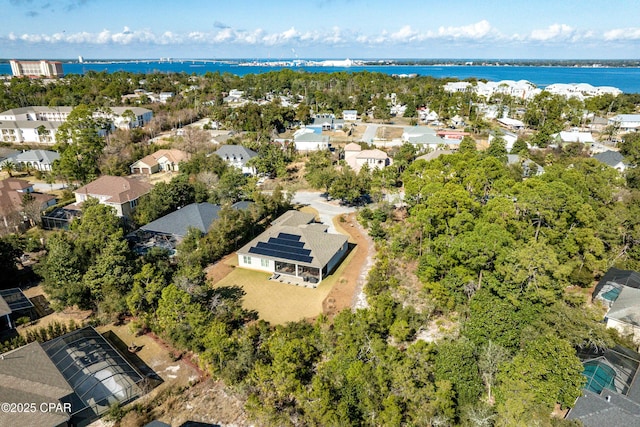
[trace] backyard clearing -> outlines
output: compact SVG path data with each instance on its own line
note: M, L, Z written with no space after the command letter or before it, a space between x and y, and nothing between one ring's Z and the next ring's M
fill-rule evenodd
M309 288L268 280L270 273L237 268L237 256L233 253L207 269L207 276L213 284L214 288L230 286L238 286L244 290L243 307L257 312L260 318L275 324L283 324L287 322L314 318L321 313L332 316L344 309L352 307L357 293L361 291L363 280L371 265L372 243L355 218L355 213L343 215L344 221L339 221L340 215L334 218L333 225L338 231L349 236L349 244L356 244L335 272L321 282L317 288ZM315 212L306 206L306 211Z
M260 318L274 324L282 324L293 321L297 321L309 318L314 318L323 312L323 302L337 281L348 267L356 251L352 250L335 272L322 281L317 288L310 288L269 280L270 273L237 268L237 257L227 257L224 262L234 270L224 278L213 285L213 288L238 286L244 290L243 307L249 310L255 310Z

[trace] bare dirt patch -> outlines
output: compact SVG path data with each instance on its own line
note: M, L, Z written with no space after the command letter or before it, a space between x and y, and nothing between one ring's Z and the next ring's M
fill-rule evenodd
M349 265L322 303L323 311L325 315L332 316L347 308L351 308L354 304L357 296L361 291L370 268L373 255L373 243L365 231L358 222L354 213L341 216L346 220L342 223L337 216L334 220L334 224L337 230L350 236L349 242L356 244L355 251Z
M405 128L400 127L382 126L377 129L376 138L384 140L390 140L397 139L401 138Z
M36 311L43 311L48 314L33 321L28 324L16 328L20 334L24 335L27 330L42 328L56 322L60 323L67 324L72 320L78 324L83 324L92 314L92 310L81 310L77 308L70 307L60 312L53 312L48 305L48 297L40 285L23 289L23 293L37 306Z

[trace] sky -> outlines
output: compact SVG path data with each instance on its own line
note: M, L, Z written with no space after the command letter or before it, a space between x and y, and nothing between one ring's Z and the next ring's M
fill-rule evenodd
M379 59L387 58L554 59L640 59L640 0L444 0L260 0L0 0L3 19L0 28L0 58L75 59L82 55L85 59L190 58L266 58L274 60L292 58Z

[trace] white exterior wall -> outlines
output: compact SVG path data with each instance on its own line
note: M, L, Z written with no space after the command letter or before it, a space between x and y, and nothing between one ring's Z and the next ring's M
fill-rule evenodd
M327 275L330 274L333 269L342 259L346 253L348 249L348 242L345 242L343 246L341 248L331 259L327 264ZM326 277L324 276L321 278L323 279Z
M239 253L237 254L238 260L238 266L243 268L256 270L273 273L275 272L275 261L268 259L257 257L259 256L245 254L245 256ZM267 261L268 266L262 266L262 260ZM246 258L251 261L246 263L245 259Z
M325 150L329 148L329 144L327 142L315 141L295 141L296 150L301 151L314 151Z

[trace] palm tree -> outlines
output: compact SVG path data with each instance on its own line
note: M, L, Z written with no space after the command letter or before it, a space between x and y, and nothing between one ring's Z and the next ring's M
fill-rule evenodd
M0 167L1 170L8 173L9 177L13 177L13 173L16 169L16 167L15 163L9 160L4 162L3 162L1 166Z

